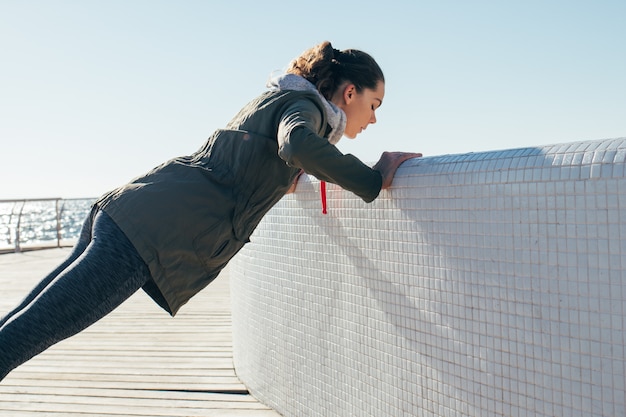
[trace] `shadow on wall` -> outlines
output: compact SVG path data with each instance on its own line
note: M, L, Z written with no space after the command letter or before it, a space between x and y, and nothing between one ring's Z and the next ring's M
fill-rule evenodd
M336 186L328 185L328 215L321 214L317 181L300 180L297 192L280 202L266 217L252 237L253 242L234 263L233 283L239 295L233 302L237 373L253 392L289 415L322 415L342 409L360 415L417 415L487 415L573 415L619 415L624 413L624 302L626 198L621 191L625 188L626 138L493 152L423 158L407 161L398 171L392 188L368 205ZM298 390L298 399L288 397L291 390Z
M373 203L372 208L400 212L389 216L404 228L386 228L384 218L372 222L377 241L390 242L385 249L367 250L367 243L353 235L354 227L344 227L344 220L330 215L313 217L329 240L332 250L342 254L360 276L395 332L403 365L423 376L423 386L429 386L426 376L456 390L455 398L468 397L462 393L469 390L460 372L451 371L446 362L482 372L482 384L491 390L490 398L505 398L510 388L501 384L502 380L516 377L521 362L527 362L527 369L540 370L543 377L524 382L547 391L557 390L562 382L561 368L551 365L562 360L554 354L566 351L572 363L590 363L594 356L611 349L611 340L601 340L596 324L615 309L615 303L602 303L607 288L619 286L621 278L619 234L611 233L610 224L624 224L624 216L610 190L618 190L613 171L616 160L624 157L624 151L596 149L594 143L570 144L559 152L546 154L542 148L533 148L417 159L405 163L399 171L393 188L381 194L381 202ZM589 294L590 313L580 314L580 295ZM577 353L569 346L578 336L590 342ZM381 269L381 259L400 265L393 271ZM312 183L306 183L307 192L314 192ZM480 404L468 404L477 410Z
M427 315L417 303L409 288L420 284L416 280L434 276L455 286L476 285L470 291L449 287L447 292L471 294L479 290L482 294L489 285L502 286L501 277L510 275L515 278L526 278L530 276L527 264L523 266L518 262L538 261L539 253L547 250L547 243L539 239L547 237L546 230L540 231L540 223L547 222L554 216L540 215L540 205L548 206L547 202L541 204L525 195L519 188L533 188L526 181L528 165L516 173L517 178L499 178L494 185L494 176L514 168L513 164L521 165L524 157L533 157L535 168L553 164L553 158L545 159L540 149L529 148L512 151L426 158L422 158L407 162L399 169L400 182L387 192L382 191L381 198L390 200L389 208L400 210L401 217L410 228L402 230L385 229L383 219L379 230L387 234L377 236L379 240L393 243L378 257L388 259L399 253L409 255L397 260L405 265L403 277L381 270L371 253L367 252L349 229L344 228L342 219L326 216L313 217L330 241L332 250L342 253L369 286L370 292L383 308L389 319L406 339L419 348L422 341L399 320L398 312L419 311L426 314L420 317L422 323L432 323L432 317ZM439 335L448 338L453 327L438 325L425 332L432 335L431 330L439 330ZM302 183L302 191L315 193L314 183ZM427 186L419 186L420 178L439 176L433 188L433 178L428 179ZM453 304L474 306L470 296L468 301L452 300ZM407 188L420 198L402 198ZM564 219L552 219L552 224L565 227ZM500 212L501 216L493 216L493 212ZM390 300L389 294L397 295Z

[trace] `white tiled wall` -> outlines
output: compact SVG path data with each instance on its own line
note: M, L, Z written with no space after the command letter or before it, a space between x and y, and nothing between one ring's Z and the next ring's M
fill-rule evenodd
M410 161L401 166L391 188L370 205L329 183L327 215L322 215L318 181L311 177L300 181L297 192L284 198L266 217L247 246L230 265L236 372L254 395L286 416L585 416L625 416L626 376L626 138L533 148L424 158Z

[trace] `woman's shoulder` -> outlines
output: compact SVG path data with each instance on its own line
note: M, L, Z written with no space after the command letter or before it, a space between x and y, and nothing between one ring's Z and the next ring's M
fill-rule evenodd
M316 107L323 111L323 105L318 95L313 92L309 91L283 90L277 91L271 90L262 94L250 103L255 107L259 109L269 107L275 107L287 105L291 105L293 103L298 103L303 106Z
M322 103L317 94L312 92L288 90L275 91L271 90L261 94L246 104L230 122L226 128L231 128L249 130L255 130L257 123L262 125L268 123L274 126L281 117L286 113L290 113L294 108L304 113L316 115L315 120L324 121L324 108Z

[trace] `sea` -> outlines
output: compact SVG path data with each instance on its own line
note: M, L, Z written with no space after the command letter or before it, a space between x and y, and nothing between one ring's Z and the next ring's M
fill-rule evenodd
M89 212L96 198L82 198L68 199L52 198L49 199L0 200L0 253L7 252L16 252L38 248L71 246L76 242L83 223Z

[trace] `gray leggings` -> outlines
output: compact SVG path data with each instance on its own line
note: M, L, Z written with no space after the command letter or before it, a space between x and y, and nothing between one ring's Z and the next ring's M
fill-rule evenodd
M91 222L91 215L83 226L78 242L69 257L58 267L40 282L24 300L12 311L0 320L0 381L13 369L60 341L78 333L111 312L151 279L148 268L128 239L106 213L99 211Z

